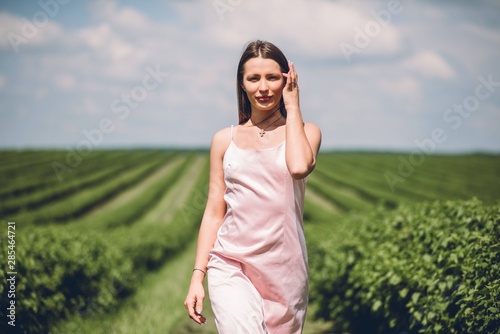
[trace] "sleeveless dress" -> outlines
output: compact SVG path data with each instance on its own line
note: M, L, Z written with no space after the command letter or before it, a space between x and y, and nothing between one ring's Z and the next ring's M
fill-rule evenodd
M256 334L260 333L279 334L301 333L308 304L308 271L307 254L303 226L303 208L306 179L294 180L289 173L285 160L285 141L274 147L260 150L248 150L239 148L233 141L233 127L231 127L231 140L223 159L224 177L226 188L224 196L227 207L223 222L219 228L213 249L209 252L208 275L208 284L209 294L218 330L222 334Z

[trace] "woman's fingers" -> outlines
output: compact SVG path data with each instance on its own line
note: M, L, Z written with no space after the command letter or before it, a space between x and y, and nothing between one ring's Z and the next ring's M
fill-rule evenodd
M197 297L196 301L194 307L195 305L195 313L199 315L201 315L203 307L203 297Z
M295 69L293 62L289 62L289 71L286 76L287 78L287 88L290 92L291 91L297 87L297 81L298 77L296 72Z
M186 300L184 304L187 310L189 317L199 324L205 324L206 322L206 318L201 314L203 306L203 299L205 299L201 296L197 297L196 295L191 297L186 298Z
M194 311L197 318L194 320L201 324L205 324L206 322L206 318L201 314L202 310L202 298L201 300L196 301Z

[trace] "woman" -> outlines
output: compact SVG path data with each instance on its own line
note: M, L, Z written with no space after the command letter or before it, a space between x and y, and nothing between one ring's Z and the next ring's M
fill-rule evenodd
M218 330L222 334L257 333L300 333L303 327L308 301L308 275L307 254L302 223L304 195L307 175L314 169L321 140L321 130L313 124L303 122L299 104L298 76L293 65L276 46L269 42L255 41L248 44L241 57L237 72L237 87L239 114L239 126L225 128L216 133L212 140L210 154L210 180L208 198L199 233L195 264L189 290L185 302L189 316L200 325L207 321L201 313L204 298L203 279L208 273L208 288Z

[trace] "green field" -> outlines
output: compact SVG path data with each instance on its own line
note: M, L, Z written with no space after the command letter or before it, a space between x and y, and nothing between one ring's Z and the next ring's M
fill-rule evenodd
M216 333L208 299L204 304L209 323L200 327L188 319L183 305L194 259L195 238L205 204L208 182L208 152L191 150L130 149L126 150L98 150L76 160L64 151L0 151L0 215L2 223L1 249L6 254L10 240L14 240L16 281L16 328L29 333ZM500 324L499 280L494 275L499 272L500 156L483 154L422 156L419 161L405 153L327 152L319 154L317 169L309 176L306 196L305 223L311 271L311 305L304 333L312 334L342 332L387 332L388 328L404 332L458 332L462 329L481 328L486 332ZM2 281L0 311L3 329L12 329L7 324L7 271L3 270L0 276ZM15 238L8 239L7 222L15 222ZM417 266L428 255L436 265ZM430 282L421 286L414 276ZM360 319L367 324L362 328L354 324ZM456 237L444 242L444 235ZM472 255L478 262L466 261ZM480 260L487 264L479 268Z

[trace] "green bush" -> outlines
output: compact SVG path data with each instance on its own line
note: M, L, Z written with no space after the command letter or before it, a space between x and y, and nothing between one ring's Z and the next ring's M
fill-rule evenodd
M185 247L185 246L195 235L198 230L203 215L207 194L207 187L209 180L209 172L202 172L191 191L188 199L175 212L173 216L168 222L160 221L152 222L144 221L122 228L110 231L109 236L113 240L116 247L120 248L125 256L131 259L136 270L141 271L154 269L163 263L170 257ZM178 168L185 168L187 163L193 160L187 160ZM204 165L204 170L208 171L208 161Z
M183 248L194 236L201 220L206 199L206 189L208 182L208 173L202 173L191 191L188 199L183 206L177 209L171 220L144 224L140 222L113 229L87 229L83 230L67 225L59 226L35 227L30 230L23 228L16 236L16 263L17 271L16 302L16 328L25 333L46 333L55 322L77 312L90 316L110 309L118 305L121 298L133 292L141 282L137 279L146 271L157 267ZM1 270L0 277L3 283L0 287L0 318L5 320L9 300L6 295L6 272ZM0 249L7 250L7 237L3 234L0 240ZM167 186L174 181L170 173L159 186ZM7 322L3 320L1 329L8 330ZM157 195L156 185L150 189L152 193ZM186 165L182 163L173 174ZM208 171L208 161L203 168Z
M40 228L16 234L16 289L15 293L16 327L20 332L27 333L46 332L49 324L56 319L62 318L74 312L86 312L109 308L117 304L118 297L129 293L134 283L134 275L131 262L99 235L91 233L84 235L73 234L67 229L60 229L52 228ZM9 299L6 295L6 286L2 283L0 290L2 297L0 304L0 315L5 330L9 326L5 320ZM7 237L2 235L0 246L3 251L7 249ZM1 282L6 282L5 271L0 271Z
M135 168L126 170L119 174L109 178L109 181L100 184L94 187L83 189L68 196L60 200L48 203L37 210L20 212L10 219L22 222L24 226L31 223L36 223L40 225L57 222L63 222L80 217L84 214L128 188L140 183L143 179L158 169L169 159L171 155L160 155L139 165Z
M335 321L340 330L347 330L353 333L497 333L500 323L500 206L486 206L477 200L424 203L414 206L403 206L391 212L381 208L368 215L351 217L339 225L339 229L328 233L333 237L326 242L324 232L318 229L317 243L310 242L311 285L311 301L317 303L317 317Z

